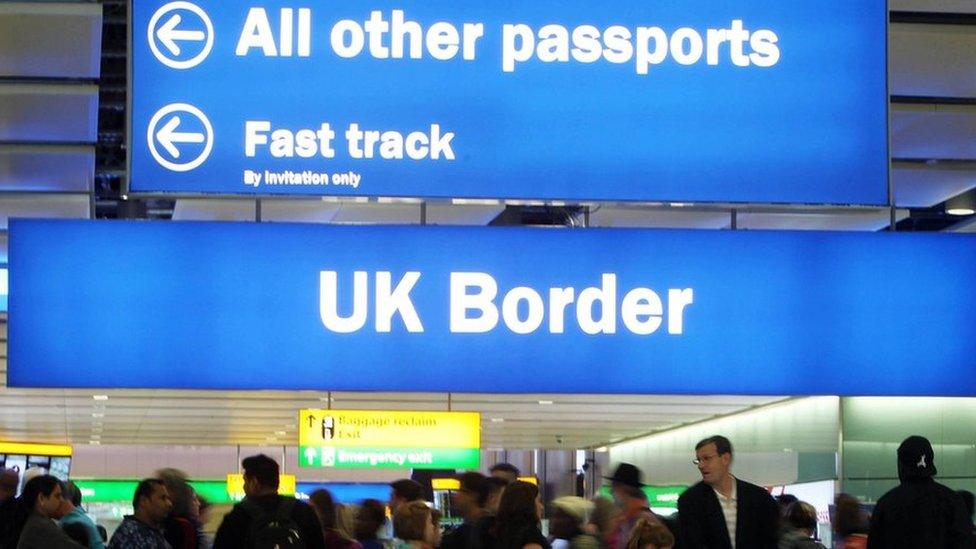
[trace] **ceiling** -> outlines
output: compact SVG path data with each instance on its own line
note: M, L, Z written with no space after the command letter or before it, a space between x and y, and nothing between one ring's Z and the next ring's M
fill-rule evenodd
M101 3L0 3L0 119L0 242L5 263L7 220L11 217L142 217L181 220L249 220L336 223L415 223L488 225L506 212L506 204L493 201L451 201L422 205L416 201L299 199L261 201L227 198L197 198L174 200L134 200L121 194L119 183L124 177L125 1L107 0ZM969 0L890 0L891 9L898 12L890 32L890 62L892 183L898 221L940 209L943 202L976 186L976 19L958 15L934 17L926 13L976 14L976 3ZM295 419L299 408L328 406L327 392L137 391L24 390L6 388L6 322L0 323L0 439L112 444L296 444ZM483 412L483 446L514 448L557 447L557 434L565 447L589 447L774 402L781 397L538 395L464 395L450 395L451 409ZM680 227L706 229L882 230L890 225L891 213L887 209L738 206L734 218L730 206L648 205L601 205L589 207L589 225L612 227ZM333 407L446 410L448 394L371 394L333 393ZM936 227L975 232L974 219L947 219ZM583 222L582 210L571 210L570 222ZM568 219L563 212L556 212L557 225Z

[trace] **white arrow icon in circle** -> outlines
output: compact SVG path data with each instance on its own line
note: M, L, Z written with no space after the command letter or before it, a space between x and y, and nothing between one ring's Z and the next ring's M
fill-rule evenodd
M186 69L194 67L199 64L208 56L212 49L214 40L214 28L209 16L199 7L189 2L181 0L167 3L157 10L149 21L147 33L148 44L155 57L166 66L176 69ZM205 30L199 30L177 29L185 21L180 13L171 13L178 10L191 13L195 18L200 20ZM188 59L180 59L186 45L181 46L178 42L204 42L202 49L195 55Z
M174 14L165 24L158 29L157 35L161 43L175 56L179 56L182 51L177 41L202 41L206 39L206 35L203 31L181 30L175 29L183 19L179 14Z
M193 133L175 132L176 128L180 125L181 120L179 116L174 116L157 132L156 136L161 145L175 158L180 158L180 151L173 143L201 143L205 142L205 135L201 133Z
M213 148L214 135L212 125L204 113L194 106L183 103L175 103L160 109L150 120L147 131L147 141L150 152L158 163L171 171L184 172L197 168L207 159ZM194 145L204 143L202 150L196 156L180 163L184 151L177 145L188 144ZM194 118L203 126L204 132L177 131L185 119ZM157 147L158 143L171 158L164 156Z

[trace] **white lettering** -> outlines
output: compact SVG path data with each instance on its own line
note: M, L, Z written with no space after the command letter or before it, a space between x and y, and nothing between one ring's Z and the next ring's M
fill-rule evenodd
M396 289L391 289L392 283L392 273L383 271L376 274L376 317L375 321L376 331L380 333L387 333L391 331L392 317L399 312L409 333L423 333L424 329L410 296L410 292L420 278L421 273L414 271L407 272L397 284Z
M492 300L497 296L498 289L496 281L487 273L467 272L450 274L450 332L455 333L483 333L491 331L497 325L499 317L498 311ZM470 310L480 311L479 315L473 319L467 315ZM467 292L469 288L477 288L479 292L472 294Z
M346 317L340 317L338 310L338 277L336 271L320 271L320 283L319 310L322 323L329 330L336 333L352 333L358 331L365 325L367 319L368 281L366 271L355 271L353 279L353 309L350 315Z

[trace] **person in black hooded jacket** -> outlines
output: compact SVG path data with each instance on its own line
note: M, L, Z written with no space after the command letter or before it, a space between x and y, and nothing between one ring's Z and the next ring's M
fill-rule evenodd
M898 448L898 473L901 484L888 492L879 500L872 516L868 542L868 549L910 548L953 549L973 549L973 544L969 530L962 499L951 489L934 481L936 470L932 446L928 440L920 436L910 436Z

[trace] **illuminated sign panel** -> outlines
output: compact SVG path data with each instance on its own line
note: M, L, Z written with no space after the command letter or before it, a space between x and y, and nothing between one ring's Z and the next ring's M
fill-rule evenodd
M480 462L480 414L467 412L371 411L312 410L307 408L299 413L300 431L299 465L303 467L450 469L476 469Z
M650 230L543 230L532 228L385 226L12 220L10 234L9 386L379 391L499 393L557 393L974 396L976 389L976 239L964 234Z
M767 2L759 0L685 0L664 2L553 0L511 3L469 0L308 2L297 4L281 0L235 2L138 0L132 1L130 188L138 192L341 195L582 200L884 204L887 200L887 9L885 0Z

